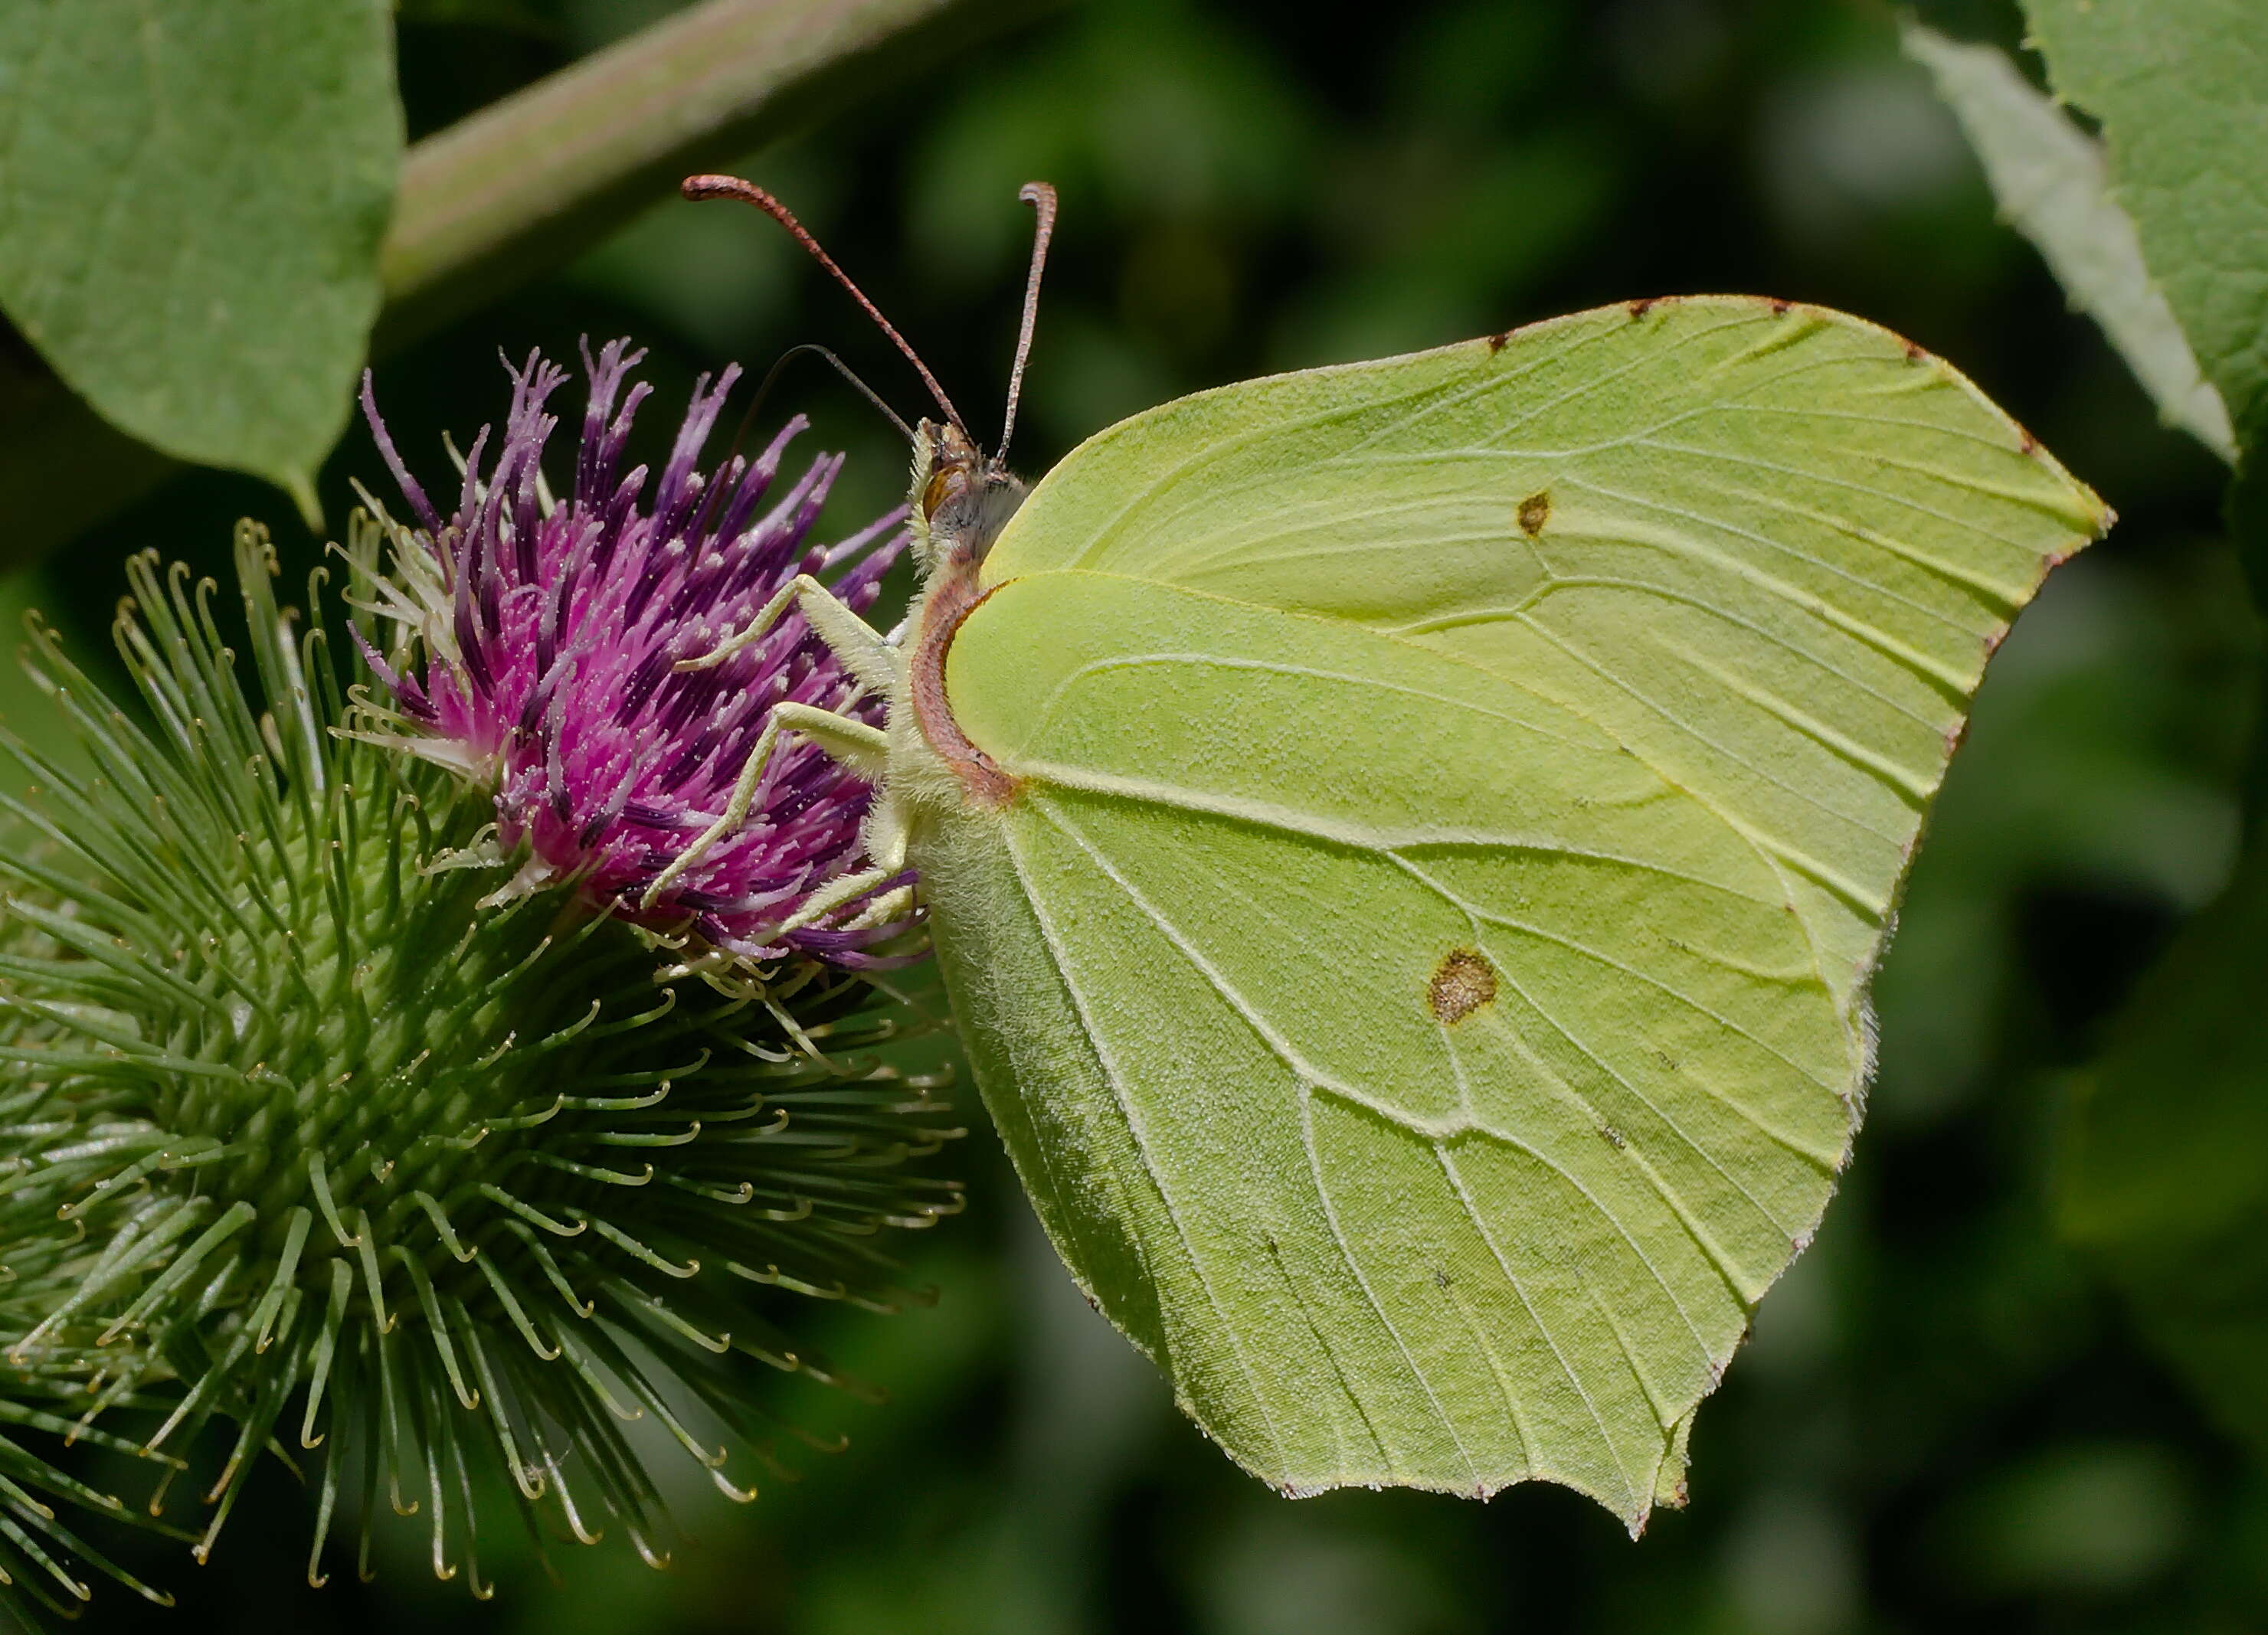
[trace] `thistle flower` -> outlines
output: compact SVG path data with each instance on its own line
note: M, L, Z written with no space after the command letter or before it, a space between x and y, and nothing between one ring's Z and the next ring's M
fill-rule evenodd
M569 376L535 354L514 371L512 409L491 457L486 429L466 457L455 509L445 520L395 451L364 380L364 414L417 527L390 524L394 573L375 584L381 609L415 638L414 664L370 656L394 699L383 740L494 788L501 851L527 850L518 888L569 880L587 902L639 924L690 936L745 961L812 952L841 965L873 967L907 958L864 952L905 932L907 893L891 888L808 925L797 914L818 887L863 865L860 827L872 792L810 742L780 740L753 785L744 779L774 703L793 700L880 725L887 700L860 695L858 686L797 613L707 668L676 667L715 651L799 573L831 573L838 599L863 612L909 540L901 509L830 549L806 544L842 460L821 454L780 500L759 514L788 446L806 424L796 417L753 462L736 454L708 474L696 462L739 371L702 379L658 481L644 466L622 470L625 445L648 387L627 383L644 355L616 341L583 357L590 386L571 491L555 502L540 466L557 420L545 407Z
M482 1587L472 1551L478 1514L498 1487L587 1540L611 1517L656 1558L659 1499L620 1422L651 1414L730 1492L747 1497L738 1467L770 1458L762 1366L834 1377L785 1328L811 1296L888 1308L901 1300L879 1232L925 1225L958 1204L955 1187L906 1170L947 1136L925 1085L863 1054L903 1031L902 1010L863 979L809 959L782 961L762 983L668 980L641 933L562 891L490 906L490 872L447 865L496 815L490 791L334 729L345 715L320 617L304 636L276 605L265 538L246 524L236 557L264 713L246 696L205 586L138 558L116 636L151 725L136 726L40 634L35 665L100 771L84 782L6 740L45 788L34 802L4 801L33 841L0 851L10 923L45 943L0 961L1 1062L27 1111L5 1133L4 1192L45 1207L51 1300L5 1338L11 1366L93 1374L85 1418L166 1392L171 1406L145 1442L162 1455L225 1426L197 1555L210 1550L257 1454L272 1441L317 1451L313 1578L342 1505L370 1521L381 1490L426 1517L436 1572ZM364 526L349 541L355 573L374 582L379 539Z

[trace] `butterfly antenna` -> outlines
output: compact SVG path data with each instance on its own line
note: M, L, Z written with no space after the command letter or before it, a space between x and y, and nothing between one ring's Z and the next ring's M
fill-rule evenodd
M753 419L784 367L800 355L814 355L825 361L887 419L903 438L910 442L914 435L911 428L875 390L872 387L828 348L813 343L800 343L785 350L766 373L751 401L742 423Z
M937 379L906 340L784 204L765 190L742 179L716 174L702 174L685 178L681 189L684 197L696 202L715 198L728 198L752 204L775 218L845 290L913 366L948 421L966 437L966 424Z
M1034 334L1039 291L1057 216L1057 200L1055 189L1047 182L1035 181L1025 184L1019 191L1019 199L1034 206L1035 215L1034 240L1017 344L1008 387L1003 433L992 462L996 466L1004 466L1014 428L1024 375Z
M801 343L783 353L769 369L754 393L735 429L728 457L739 457L762 408L784 369L799 354L814 353L826 360L890 422L902 438L910 442L914 435L912 431L880 396L828 349L814 343Z

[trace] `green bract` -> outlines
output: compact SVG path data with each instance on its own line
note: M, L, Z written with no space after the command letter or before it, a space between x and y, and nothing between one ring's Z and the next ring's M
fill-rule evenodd
M140 1450L103 1429L74 1425L109 1359L83 1324L35 1359L0 1366L0 1614L36 1628L38 1609L70 1616L93 1593L77 1561L83 1560L155 1602L171 1602L110 1564L66 1522L56 1501L118 1518L130 1513L116 1497L96 1491L48 1462L60 1435L131 1455ZM74 1232L58 1229L53 1200L37 1186L22 1184L37 1165L12 1159L0 1160L0 1351L18 1339L67 1297L84 1263L84 1247ZM9 1076L0 1094L0 1140L11 1153L51 1132L48 1086L22 1076ZM54 945L24 922L0 924L1 958L53 952ZM53 1031L33 1027L30 1035L53 1038Z
M1844 315L1757 298L1638 302L1412 357L1257 380L1174 402L1103 431L1048 475L991 541L957 513L951 438L919 470L932 572L892 733L888 778L977 1079L1056 1245L1103 1310L1170 1374L1182 1403L1241 1464L1290 1492L1389 1483L1476 1495L1542 1477L1593 1494L1637 1529L1654 1503L1682 1499L1687 1431L1769 1286L1811 1236L1848 1154L1871 1063L1867 982L1891 926L1898 887L1989 653L2049 568L2102 531L2107 510L1963 379L1916 346Z
M136 725L42 639L41 664L101 772L84 784L15 747L46 787L15 814L38 839L7 856L15 947L0 964L11 1031L1 1053L24 1114L7 1196L44 1205L51 1235L71 1247L46 1307L8 1336L11 1364L101 1368L89 1415L175 1381L151 1447L182 1448L209 1420L232 1421L197 1551L209 1550L261 1447L315 1450L316 1555L342 1502L366 1522L385 1500L423 1507L437 1571L481 1585L472 1554L475 1513L506 1477L532 1522L545 1507L585 1539L613 1517L652 1556L656 1489L620 1424L652 1415L732 1493L746 1485L733 1444L767 1459L762 1365L831 1377L782 1327L804 1296L888 1307L900 1299L878 1231L921 1226L958 1204L957 1189L902 1167L946 1135L924 1086L862 1054L901 1031L902 1012L867 983L809 962L730 981L657 968L654 941L556 891L492 903L509 871L471 865L493 792L332 730L344 712L320 626L302 637L274 602L265 543L248 526L238 541L244 611L267 714L246 698L204 586L138 560L118 637L152 723ZM357 534L357 571L373 571L374 538Z

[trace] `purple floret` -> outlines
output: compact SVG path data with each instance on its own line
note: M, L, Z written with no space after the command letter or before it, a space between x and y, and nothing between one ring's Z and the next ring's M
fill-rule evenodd
M659 480L644 466L620 471L632 419L651 387L628 379L644 354L617 340L583 357L590 387L571 493L548 504L538 470L557 419L544 408L569 374L535 354L512 373L514 400L500 441L485 428L472 446L453 512L444 519L399 457L364 381L363 408L415 524L394 527L398 584L381 610L408 621L422 639L400 671L367 654L394 698L401 747L491 784L503 851L527 846L526 885L570 880L588 902L653 930L692 936L744 959L775 959L795 950L850 967L898 962L865 951L905 926L872 924L875 893L798 931L779 931L816 887L867 866L861 833L873 788L799 736L779 739L745 823L716 843L647 903L651 886L723 814L774 703L791 699L880 726L887 700L865 695L801 617L790 610L766 636L709 669L677 671L740 629L799 571L821 576L850 609L864 613L909 539L902 509L831 547L806 544L843 459L821 453L774 504L759 511L804 420L794 417L753 463L735 454L708 473L697 462L739 369L701 379Z

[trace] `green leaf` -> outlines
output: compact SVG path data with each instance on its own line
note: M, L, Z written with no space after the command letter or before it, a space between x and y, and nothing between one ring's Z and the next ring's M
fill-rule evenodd
M2268 970L2268 848L2252 847L2221 899L2191 922L2137 987L2102 1056L2075 1089L2059 1182L2059 1222L2066 1237L2095 1252L2132 1303L2143 1331L2228 1429L2268 1459L2268 1010L2262 1007L2262 975Z
M2110 196L2101 145L2028 82L2006 54L1991 44L1961 44L1911 20L1902 29L1904 51L1930 71L1970 139L2006 218L2037 248L2076 307L2095 320L2170 424L2189 431L2231 464L2236 449L2227 409L2214 386L2204 379L2184 334L2145 262L2133 222Z
M313 513L313 473L344 426L379 294L377 264L405 137L393 81L391 8L381 0L11 0L0 16L0 305L60 376L116 427L179 459L244 470L276 481Z
M2268 432L2268 8L2253 0L2027 0L2026 11L2057 93L2097 116L2103 127L2114 197L2135 223L2145 258L2248 448Z
M1866 991L1911 853L1988 655L2048 570L2107 523L2101 503L1941 361L1868 324L1780 301L1713 298L1630 304L1425 354L1247 382L1151 410L1089 440L1035 488L978 566L932 585L892 766L946 978L981 1087L1055 1243L1105 1313L1170 1373L1181 1403L1241 1464L1289 1491L1390 1483L1481 1496L1526 1478L1569 1484L1639 1528L1654 1503L1680 1500L1691 1416L1733 1357L1756 1303L1813 1233L1851 1148L1871 1060Z

